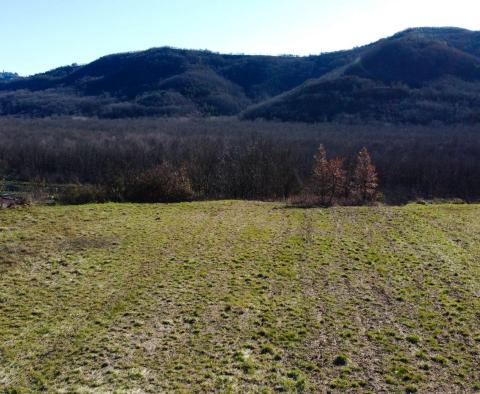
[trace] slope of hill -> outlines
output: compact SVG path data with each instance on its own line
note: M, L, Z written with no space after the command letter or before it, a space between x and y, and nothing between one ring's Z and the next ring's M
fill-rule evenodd
M446 41L435 40L414 30L382 41L369 48L351 64L321 78L312 80L293 90L248 110L244 116L248 118L255 118L259 117L271 119L317 121L345 119L380 120L395 122L428 123L434 120L448 123L480 121L480 100L478 94L480 87L480 58L452 46Z
M70 207L36 207L0 211L0 378L5 392L339 392L474 393L480 388L479 360L480 348L479 310L480 206L437 205L375 208L289 209L276 203L220 202L156 205L107 204Z
M452 47L444 42L428 39L406 37L401 39L389 40L379 44L367 52L359 59L345 70L345 75L355 75L389 84L397 82L404 83L412 87L419 87L431 81L447 75L466 80L480 80L480 59Z
M225 55L204 51L196 51L167 48L159 48L146 51L107 56L84 66L68 66L20 80L0 84L0 113L30 113L33 106L47 115L58 113L52 95L61 94L67 103L82 101L83 104L67 106L63 112L105 116L180 115L230 115L238 113L250 105L293 88L308 79L320 76L352 60L356 51L337 52L321 56L302 57L282 56L278 57L268 56Z
M474 56L480 56L480 32L476 31L472 31L465 29L451 27L437 28L422 27L418 28L413 28L405 30L396 34L391 38L403 38L407 37L412 38L418 38L434 40L446 43L450 46Z
M4 72L0 72L0 82L3 81L8 81L19 78L18 74L10 72L8 72L2 71Z
M480 33L458 28L416 28L407 30L372 44L350 50L306 57L226 55L204 51L163 48L106 56L84 66L72 65L27 78L0 82L0 115L18 114L32 116L43 116L64 114L107 117L172 116L211 116L240 115L252 119L259 118L314 122L345 120L353 121L378 120L392 122L427 123L434 121L449 123L480 122Z

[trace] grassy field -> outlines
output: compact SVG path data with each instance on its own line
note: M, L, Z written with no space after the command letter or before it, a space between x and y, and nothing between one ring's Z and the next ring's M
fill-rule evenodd
M75 207L35 207L0 211L0 388L5 392L186 392L389 392L468 393L480 390L480 206L443 205L372 208L293 209L277 204L245 202L207 202L166 205L95 205Z

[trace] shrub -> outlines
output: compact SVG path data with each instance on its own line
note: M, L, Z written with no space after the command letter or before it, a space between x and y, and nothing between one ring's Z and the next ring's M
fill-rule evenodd
M108 198L106 191L103 187L94 185L74 185L65 188L59 195L59 202L66 204L76 204L99 203L106 202Z
M176 169L167 163L165 163L132 177L128 179L125 185L124 196L125 200L135 202L176 202L190 200L193 196L191 185L188 177L184 168Z
M406 337L406 340L411 343L413 344L417 344L420 340L418 336L414 335L410 335Z
M337 366L345 366L347 364L348 360L347 356L343 355L339 355L335 357L334 361L334 365Z

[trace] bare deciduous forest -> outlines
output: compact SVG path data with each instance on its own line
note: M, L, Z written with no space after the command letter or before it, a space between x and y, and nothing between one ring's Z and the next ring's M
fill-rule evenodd
M410 126L375 124L363 125L333 124L310 124L260 121L242 121L231 118L205 119L171 119L101 120L65 117L48 119L31 119L1 118L0 123L0 175L7 180L85 185L91 185L82 191L86 200L147 201L167 201L187 199L215 199L224 198L273 200L288 198L298 194L308 183L311 176L314 157L319 145L323 144L331 157L343 157L346 172L352 173L358 151L364 147L368 148L379 175L379 191L387 203L402 203L413 199L456 198L473 201L480 199L480 143L478 126ZM142 191L140 187L155 169L161 182L170 184L174 192L159 189Z

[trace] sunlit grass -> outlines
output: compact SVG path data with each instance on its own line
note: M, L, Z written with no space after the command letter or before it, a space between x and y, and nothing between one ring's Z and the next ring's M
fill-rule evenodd
M438 205L376 208L291 209L278 204L246 202L207 202L165 205L98 205L75 207L37 207L0 211L0 386L7 392L32 392L42 390L57 392L163 391L204 392L302 392L343 391L474 392L480 386L480 264L480 206Z

